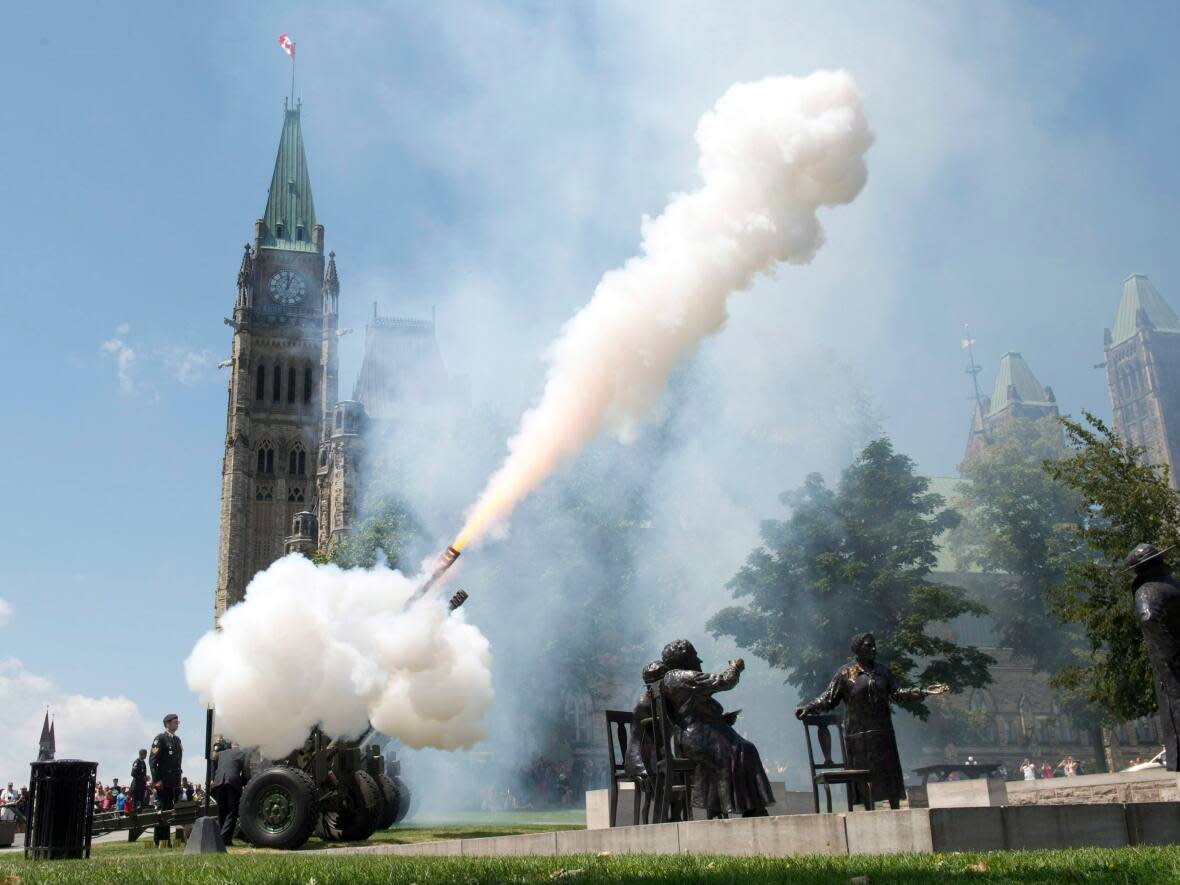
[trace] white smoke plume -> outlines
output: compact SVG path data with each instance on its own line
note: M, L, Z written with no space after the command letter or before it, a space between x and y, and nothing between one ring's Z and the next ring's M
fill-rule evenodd
M371 569L343 570L333 565L317 566L301 555L288 555L253 577L244 601L226 611L218 629L200 638L185 664L187 683L216 713L218 731L275 759L298 747L317 723L332 736L357 736L372 723L380 732L397 738L410 747L468 748L484 737L484 713L492 698L490 644L477 628L465 622L461 611L449 613L442 602L424 602L402 611L416 583L381 564Z
M872 141L857 88L848 73L819 71L805 78L781 77L734 85L697 124L698 168L704 183L697 191L674 198L658 218L644 221L642 254L603 276L590 301L568 322L549 354L550 366L540 402L523 416L518 432L508 443L509 453L476 502L454 546L459 549L506 521L516 503L545 478L558 462L573 455L606 426L626 441L663 391L669 374L702 340L724 326L728 296L749 287L758 273L771 271L777 262L808 263L823 243L823 231L816 214L819 207L849 203L867 180L864 156Z

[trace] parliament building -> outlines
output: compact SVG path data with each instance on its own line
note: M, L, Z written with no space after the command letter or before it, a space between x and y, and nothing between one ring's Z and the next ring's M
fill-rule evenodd
M364 352L352 399L339 398L338 338L347 331L338 327L341 288L334 251L325 253L325 227L317 222L301 128L301 107L287 107L263 216L255 222L253 241L245 246L238 274L232 316L225 319L233 334L221 492L219 545L215 611L217 617L242 598L252 577L287 552L326 552L348 532L357 516L365 451L365 435L370 423L388 420L398 405L416 392L403 390L407 378L429 379L436 388L449 383L435 337L435 322L379 316L376 305L366 326ZM414 373L401 371L412 362Z

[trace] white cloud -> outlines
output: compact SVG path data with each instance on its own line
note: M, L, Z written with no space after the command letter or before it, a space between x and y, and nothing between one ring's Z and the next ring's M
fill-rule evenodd
M217 362L217 354L206 348L196 348L185 345L170 345L148 348L129 344L130 327L128 323L120 323L116 328L116 334L101 343L99 352L115 361L119 392L125 397L146 396L152 399L159 399L159 392L153 381L163 378L168 378L188 387L196 386L209 378ZM146 374L147 380L141 380Z
M208 349L198 349L182 346L171 346L160 349L159 357L170 376L185 386L194 386L204 380L217 361L216 355Z
M0 725L0 781L27 784L29 776L29 763L36 758L43 719L47 707L55 724L56 758L80 758L99 762L99 780L108 782L115 777L127 781L131 762L140 748L149 746L156 729L141 714L136 703L124 695L95 697L66 692L50 678L29 671L17 658L0 659L0 710L4 711Z
M0 626L3 626L7 624L11 618L13 611L12 605L4 599L0 598Z
M126 396L134 396L138 391L135 379L136 352L120 338L112 337L101 344L101 352L110 356L115 360L120 393ZM120 329L127 329L126 324L121 324Z

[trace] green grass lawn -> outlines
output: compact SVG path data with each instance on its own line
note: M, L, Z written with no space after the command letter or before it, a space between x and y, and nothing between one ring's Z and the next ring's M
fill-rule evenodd
M807 857L775 859L692 856L567 856L556 858L465 859L371 855L335 856L306 851L285 854L237 853L226 856L186 856L176 851L101 852L89 861L39 862L0 859L0 885L30 885L43 882L68 883L261 883L284 885L328 885L332 883L417 883L421 885L467 885L562 882L593 883L643 882L647 885L761 883L840 883L918 883L924 885L951 883L1144 883L1180 882L1180 847L1081 850L1067 851L974 853L939 855L899 855L884 857Z

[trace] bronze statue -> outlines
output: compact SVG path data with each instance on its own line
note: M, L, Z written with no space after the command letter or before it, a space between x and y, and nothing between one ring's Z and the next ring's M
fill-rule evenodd
M1167 771L1177 771L1180 760L1180 613L1180 583L1174 578L1163 556L1169 548L1162 551L1150 544L1139 544L1126 558L1125 567L1133 572L1134 609L1145 643L1147 656L1151 666L1161 725Z
M845 735L848 767L869 770L874 802L886 799L895 810L906 793L891 715L890 701L917 700L929 695L940 694L948 690L944 684L935 684L925 688L901 688L890 670L876 662L876 641L871 633L856 635L852 641L852 651L855 659L837 672L824 692L812 702L795 708L796 717L829 711L842 701L845 706ZM857 786L858 802L864 800Z
M726 714L713 694L732 689L739 680L744 663L741 659L732 660L722 673L712 674L701 672L701 660L689 640L679 639L664 647L661 658L668 672L661 679L669 716L678 730L680 753L694 763L693 804L704 809L708 818L728 817L736 813L744 817L765 816L774 798L756 747L733 730L737 712Z
M643 667L642 674L644 686L634 707L633 714L634 718L630 740L624 756L624 772L633 777L647 779L654 766L655 743L652 722L651 697L646 686L660 681L667 670L661 661L654 661Z

